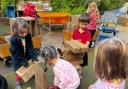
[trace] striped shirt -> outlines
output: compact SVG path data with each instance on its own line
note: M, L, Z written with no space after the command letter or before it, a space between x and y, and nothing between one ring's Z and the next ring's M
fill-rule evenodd
M121 80L123 81L118 85L112 84L108 82L106 82L100 79L98 79L92 87L92 89L124 89L125 87L125 80Z

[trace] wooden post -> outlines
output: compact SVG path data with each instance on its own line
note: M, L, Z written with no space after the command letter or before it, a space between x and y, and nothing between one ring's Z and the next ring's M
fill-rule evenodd
M35 66L36 64L35 69L35 81L36 89L47 89L47 85L45 77L44 72L37 62L35 62Z

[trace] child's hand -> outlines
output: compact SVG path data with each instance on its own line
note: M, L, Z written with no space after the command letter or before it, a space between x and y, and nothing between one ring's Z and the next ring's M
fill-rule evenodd
M28 62L21 62L21 65L25 67L28 67Z
M37 58L36 59L32 59L33 63L35 61L39 61Z

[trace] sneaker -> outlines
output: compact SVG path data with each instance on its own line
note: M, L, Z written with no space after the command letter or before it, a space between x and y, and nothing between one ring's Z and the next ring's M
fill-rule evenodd
M95 42L93 41L92 40L91 48L93 48L95 46Z
M20 82L17 81L16 84L15 89L22 89L21 86Z

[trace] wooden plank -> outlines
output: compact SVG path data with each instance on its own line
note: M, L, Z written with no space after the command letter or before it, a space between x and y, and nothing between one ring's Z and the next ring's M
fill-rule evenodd
M41 46L41 37L39 36L35 36L37 37L32 37L32 40L34 48L40 48Z
M45 78L44 72L38 63L35 62L36 67L35 68L35 81L36 89L47 89L47 82Z
M31 63L31 61L29 61L29 66L27 67L23 67L25 66L20 67L16 72L23 80L25 82L27 82L31 77L35 75L35 71L34 70L35 64Z

